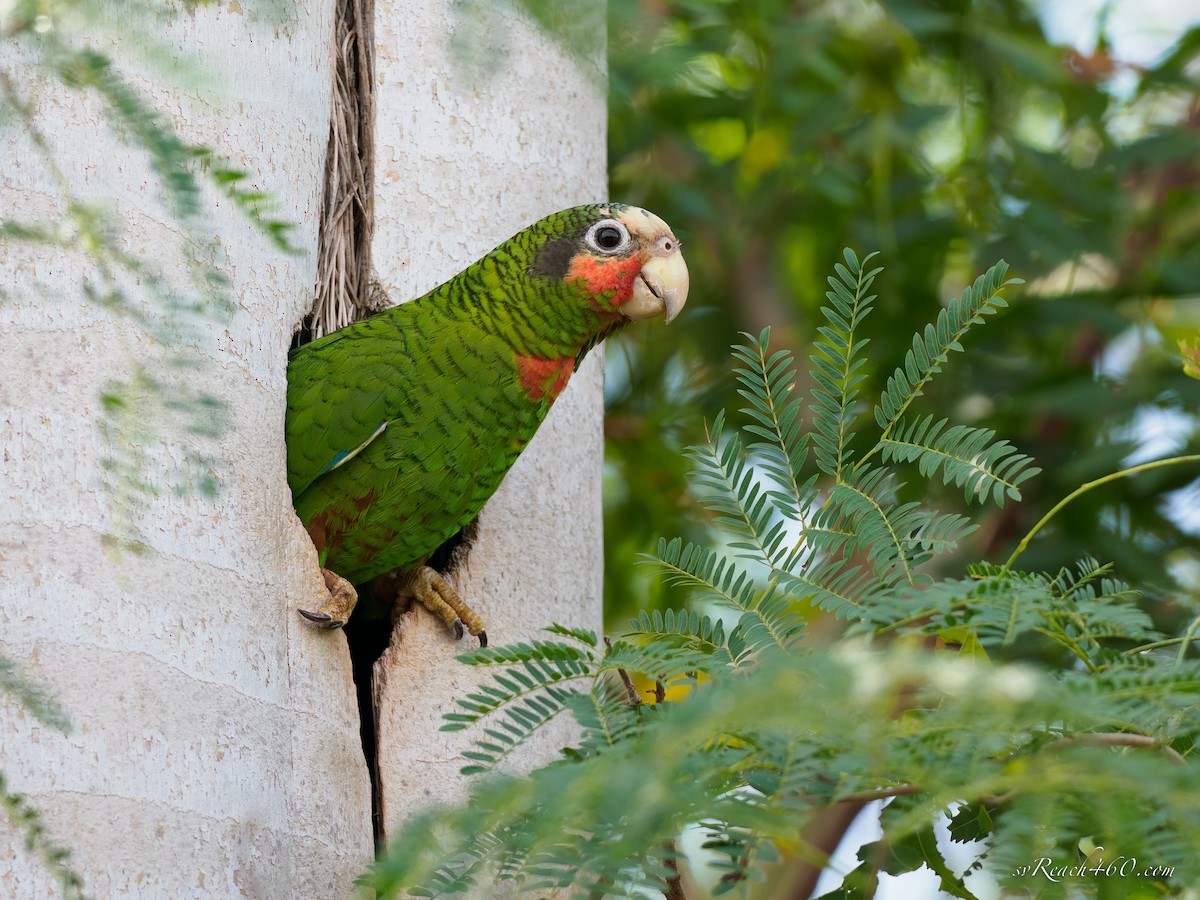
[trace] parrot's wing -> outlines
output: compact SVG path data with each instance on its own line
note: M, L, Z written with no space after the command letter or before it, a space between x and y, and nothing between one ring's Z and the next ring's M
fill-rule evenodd
M369 449L372 467L403 470L402 480L417 479L431 496L442 480L472 472L474 479L511 464L517 449L496 449L501 434L514 427L531 435L545 410L525 395L514 367L514 351L505 341L468 323L458 322L454 328L428 321L417 300L395 311L412 315L371 318L299 349L290 360L287 422L288 482L296 498L322 476L334 472Z
M288 482L294 496L300 496L317 478L353 459L388 428L389 393L395 393L396 363L406 361L404 333L393 328L380 328L381 322L370 328L343 330L297 349L288 365L288 405L286 426Z

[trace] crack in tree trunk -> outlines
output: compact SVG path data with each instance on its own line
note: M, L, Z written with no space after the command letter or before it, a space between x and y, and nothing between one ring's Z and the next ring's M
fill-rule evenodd
M341 0L335 21L331 116L319 229L317 269L312 312L302 323L296 338L297 344L317 339L388 305L385 291L372 277L371 246L374 223L375 112L374 89L374 0Z

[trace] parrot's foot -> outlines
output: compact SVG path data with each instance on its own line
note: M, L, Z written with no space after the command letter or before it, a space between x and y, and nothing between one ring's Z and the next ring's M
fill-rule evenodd
M316 611L299 609L300 614L319 627L330 629L342 627L348 620L358 600L357 592L350 582L330 570L323 568L321 570L329 596L323 605Z
M416 600L442 621L447 628L453 632L456 640L462 638L465 628L473 636L477 636L481 647L487 647L487 637L482 621L465 603L443 577L435 570L427 566L421 566L401 574L397 584L397 597L401 600Z

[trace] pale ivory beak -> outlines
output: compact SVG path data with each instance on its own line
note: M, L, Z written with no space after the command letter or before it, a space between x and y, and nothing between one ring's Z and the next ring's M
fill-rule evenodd
M621 308L621 312L630 319L639 320L665 314L665 322L669 323L677 316L686 302L689 286L689 273L681 252L675 252L668 256L654 258L644 265L635 281L632 297Z

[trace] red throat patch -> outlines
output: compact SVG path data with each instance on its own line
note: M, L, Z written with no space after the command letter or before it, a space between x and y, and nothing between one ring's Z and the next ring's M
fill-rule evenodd
M521 386L527 397L534 403L548 399L551 404L565 388L574 369L575 361L574 357L566 357L547 359L531 356L517 356L515 360L520 379Z
M586 253L580 253L573 258L565 279L569 282L579 280L583 281L589 293L596 295L612 292L607 299L607 305L618 309L631 298L635 280L643 264L640 254L625 258L599 258ZM597 312L609 312L601 307Z

